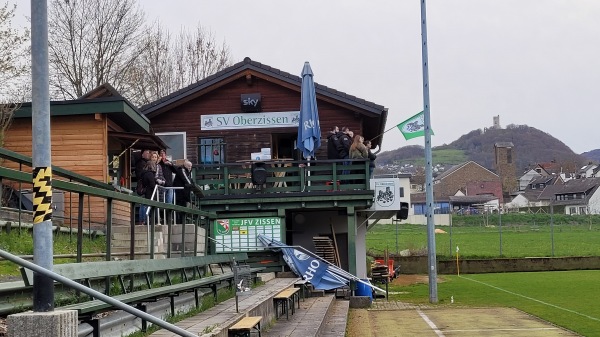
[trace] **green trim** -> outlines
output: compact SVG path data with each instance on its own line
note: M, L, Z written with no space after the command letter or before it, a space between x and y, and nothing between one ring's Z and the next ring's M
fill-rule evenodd
M138 126L147 132L151 129L149 120L123 99L116 99L114 100L104 100L100 101L94 100L77 100L69 101L51 102L50 111L50 116L69 116L86 115L99 113L104 114L116 114L128 118ZM32 118L32 105L26 103L14 112L14 118Z
M53 165L52 168L52 172L57 174L59 176L81 183L91 186L103 189L112 190L114 189L112 185L75 173ZM26 166L33 167L32 158L0 147L0 157L21 164L25 164Z
M356 242L357 232L356 219L356 215L354 207L347 207L347 218L348 240L348 261L349 273L355 275L357 274L357 263Z

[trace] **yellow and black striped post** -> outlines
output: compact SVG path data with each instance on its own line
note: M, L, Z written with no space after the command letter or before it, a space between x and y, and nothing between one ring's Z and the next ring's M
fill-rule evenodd
M33 223L37 224L42 222L51 220L52 216L52 171L50 167L36 167L33 172L33 200L34 216Z

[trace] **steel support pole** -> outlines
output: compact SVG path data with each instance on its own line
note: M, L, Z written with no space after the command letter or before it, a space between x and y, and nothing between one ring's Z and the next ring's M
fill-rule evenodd
M32 153L34 205L33 235L34 247L34 263L39 266L48 270L52 270L53 264L52 209L52 184L50 114L49 85L47 0L31 0L31 44L32 66ZM33 310L37 312L46 312L54 310L54 283L52 279L40 273L35 273L33 291Z
M434 216L433 218L434 209L432 167L431 130L429 91L428 64L427 37L426 14L426 4L425 0L421 0L421 17L422 47L423 92L424 107L425 139L425 157L426 195L427 236L428 242L428 262L429 284L429 297L430 303L438 303L437 284L437 269Z
M357 234L356 218L356 214L355 210L353 206L346 207L347 217L348 243L348 260L349 266L348 270L351 274L356 275L357 273L356 238ZM361 259L362 263L365 261Z

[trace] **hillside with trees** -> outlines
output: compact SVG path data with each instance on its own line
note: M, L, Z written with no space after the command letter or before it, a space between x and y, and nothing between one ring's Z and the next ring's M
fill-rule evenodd
M527 125L516 125L512 124L503 129L474 130L462 136L455 141L449 144L433 148L433 164L452 165L471 160L476 162L489 169L494 169L494 144L501 142L511 142L514 146L513 154L516 161L517 172L521 172L538 163L555 162L560 164L566 170L573 171L589 161L586 157L576 154L562 142L549 134ZM424 150L423 146L408 146L378 154L377 165L382 166L394 164L401 165L409 163L419 166L423 164Z
M597 163L600 163L600 149L596 149L594 150L582 153L581 155L583 156L590 161Z

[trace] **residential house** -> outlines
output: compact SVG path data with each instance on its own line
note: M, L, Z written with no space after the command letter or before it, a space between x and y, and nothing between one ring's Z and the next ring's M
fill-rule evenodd
M600 169L600 165L590 163L590 164L584 166L577 172L576 177L577 179L588 178L600 177L598 173Z
M546 187L539 197L540 200L545 200L551 205L564 207L565 214L600 214L600 193L598 189L600 185L600 178L585 178L583 179L573 179L566 182L562 185L551 185Z
M539 207L548 205L549 201L544 199L540 200L539 197L543 190L550 186L559 186L563 184L562 179L558 176L542 176L540 175L529 182L525 189L514 194L513 195L513 199L504 206L508 209L517 209L525 207Z

